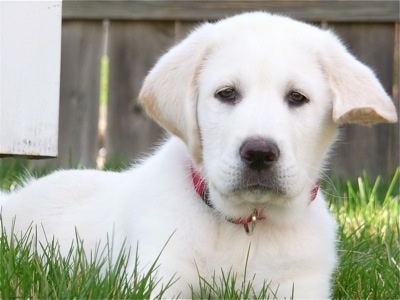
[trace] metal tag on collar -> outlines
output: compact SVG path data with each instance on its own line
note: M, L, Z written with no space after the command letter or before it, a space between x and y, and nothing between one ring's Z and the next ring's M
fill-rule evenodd
M258 213L256 208L251 216L251 221L249 223L245 223L244 226L245 231L247 235L252 235L252 234L254 231L256 224ZM249 225L250 223L250 227Z

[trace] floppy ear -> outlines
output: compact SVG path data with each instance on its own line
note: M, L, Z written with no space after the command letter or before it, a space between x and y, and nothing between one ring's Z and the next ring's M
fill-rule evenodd
M393 123L397 121L397 116L396 109L391 99L386 93L371 69L364 65L348 52L335 35L329 34L329 41L327 41L325 50L327 54L325 58L325 68L331 87L333 95L333 118L334 122L339 124L348 123L357 123L366 125L383 122L389 123Z
M179 137L186 143L192 154L195 161L200 163L201 159L201 147L200 136L197 121L197 74L198 74L207 49L207 37L211 24L204 24L192 33L185 39L162 56L150 72L145 79L139 95L139 99L149 116L155 120L158 124L173 134Z

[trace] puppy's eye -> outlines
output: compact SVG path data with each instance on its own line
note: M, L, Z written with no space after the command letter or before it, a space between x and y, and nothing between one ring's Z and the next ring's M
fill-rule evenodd
M307 97L300 93L295 91L291 91L287 97L287 101L290 106L295 106L293 107L301 106L309 102L309 100Z
M219 90L215 93L215 97L219 100L223 102L230 103L235 103L238 97L238 94L234 88L230 87L226 87L224 88Z

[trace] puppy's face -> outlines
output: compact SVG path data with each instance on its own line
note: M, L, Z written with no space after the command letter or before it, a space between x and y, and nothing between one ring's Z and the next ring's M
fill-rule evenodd
M395 107L370 69L353 57L333 34L315 27L286 18L265 13L250 13L229 18L213 24L205 24L201 26L162 57L146 78L139 97L149 115L170 132L184 141L192 155L193 163L206 181L210 191L210 202L227 217L248 217L256 208L260 210L268 206L267 213L279 220L286 212L298 210L308 205L312 188L319 176L326 154L335 138L337 126L344 123L372 124L380 122L395 122L397 118Z
M236 38L222 38L203 61L198 77L198 93L197 114L203 154L203 164L210 191L211 198L218 209L230 215L248 215L256 208L262 209L266 206L287 206L299 198L309 200L312 187L316 180L327 150L335 138L336 126L332 119L332 110L331 95L328 81L318 57L318 51L308 39L286 31L286 35L275 31L256 31L246 30L242 28L236 31Z

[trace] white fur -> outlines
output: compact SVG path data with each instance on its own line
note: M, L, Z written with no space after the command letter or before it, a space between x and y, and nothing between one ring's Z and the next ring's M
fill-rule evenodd
M66 254L77 230L87 249L93 249L100 240L104 243L112 236L116 255L123 243L135 251L138 242L141 268L147 269L155 259L168 239L172 236L161 256L158 274L166 283L174 274L180 278L168 291L168 296L179 294L186 298L191 296L189 286L197 287L199 274L210 281L213 274L228 273L230 269L239 276L239 284L246 271L247 278L255 277L254 286L256 293L264 282L272 282L271 289L280 298L291 298L293 286L295 298L328 298L331 290L331 276L337 261L335 245L335 225L321 191L314 201L310 202L310 191L320 176L329 150L336 137L338 125L344 122L364 123L395 122L397 117L393 104L369 69L351 56L332 33L283 17L262 13L242 14L213 24L204 24L161 58L144 82L140 97L149 115L177 137L172 137L150 157L128 171L120 173L93 171L61 171L29 183L22 190L0 197L4 226L9 230L15 215L17 231L26 229L32 222L43 227L48 238L55 236ZM239 148L247 138L260 137L275 141L280 150L280 156L274 167L274 187L279 187L279 191L238 189L245 168L239 156ZM210 191L210 199L216 209L209 208L194 191L190 170L193 165L204 176ZM253 235L247 236L242 226L228 222L225 218L242 218L250 216L256 207L266 218L257 222ZM231 85L240 91L240 101L234 104L223 103L214 97L217 90ZM295 108L289 106L285 98L291 90L299 91L310 99L309 103ZM39 239L46 239L38 230Z

